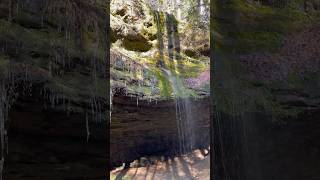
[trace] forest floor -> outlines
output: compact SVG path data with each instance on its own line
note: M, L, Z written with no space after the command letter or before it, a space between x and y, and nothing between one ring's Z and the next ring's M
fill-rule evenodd
M127 169L116 169L110 172L110 180L125 180L129 179L136 180L194 180L210 180L210 156L207 150L195 150L194 152L185 155L173 157L157 157L154 163L145 165L146 166L131 167Z

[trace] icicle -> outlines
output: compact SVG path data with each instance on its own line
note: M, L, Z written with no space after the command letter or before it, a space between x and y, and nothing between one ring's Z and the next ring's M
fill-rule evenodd
M7 145L9 145L8 141L9 143L8 138L7 130L5 129L4 133L6 145L6 153L8 156L9 152L9 146Z
M69 117L70 115L70 111L71 107L70 102L70 98L68 98L67 112L67 116Z
M89 122L87 112L86 114L86 128L87 140L87 144L89 141L90 135Z
M101 122L101 117L102 119L101 114L102 114L101 109L101 102L99 100L99 98L97 102L98 102L98 112L97 110L98 114L97 122Z
M137 95L136 102L137 108L139 104L139 99Z

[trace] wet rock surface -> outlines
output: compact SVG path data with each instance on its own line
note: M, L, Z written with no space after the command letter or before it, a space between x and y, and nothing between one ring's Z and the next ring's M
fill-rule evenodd
M107 165L106 154L106 124L102 122L89 122L87 130L86 123L86 119L84 114L72 113L68 114L62 111L58 111L50 108L44 109L41 103L35 102L31 103L30 101L26 104L17 101L9 113L8 141L8 155L6 155L4 173L4 179L31 179L36 180L41 179L45 180L62 179L102 179L106 178L106 169ZM87 132L89 129L89 135Z
M213 144L218 147L219 142L223 149L222 154L216 160L217 164L224 163L227 174L224 174L223 177L229 177L233 179L245 179L252 180L257 179L266 180L270 179L281 180L302 180L300 179L308 180L320 178L319 169L319 162L320 152L318 139L319 135L319 109L315 110L310 110L300 114L296 119L291 118L283 121L273 121L269 115L261 113L244 114L241 116L232 117L225 114L219 115L223 120L220 125L221 141Z
M136 98L124 97L114 97L113 104L110 132L111 136L110 141L110 147L111 167L120 166L124 163L129 163L136 159L146 155L172 155L177 154L178 150L177 129L177 122L174 101L170 100L163 101L147 100L137 102ZM198 117L193 121L197 124L193 127L196 135L196 148L204 148L208 147L210 142L208 142L210 125L209 115L209 99L200 99L193 101L194 117Z
M10 152L6 159L4 175L3 179L18 180L28 179L37 180L43 179L44 180L67 179L100 180L106 178L106 163L105 143L101 142L100 143L92 142L87 143L85 138L72 138L64 136L63 137L38 135L32 135L24 133L19 134L16 131L10 138L9 148Z
M0 61L1 113L0 122L5 128L0 130L2 135L6 132L8 141L1 141L1 146L8 144L8 154L4 153L4 162L3 179L44 179L103 179L106 175L105 170L107 166L106 157L106 135L107 89L106 56L107 41L105 37L108 19L105 1L96 0L92 1L73 0L63 1L40 0L18 1L5 0L0 2ZM4 109L10 113L3 116Z
M310 25L300 32L292 33L286 37L280 50L276 53L258 53L245 56L241 57L241 61L252 74L254 78L265 81L274 81L279 80L286 81L291 73L296 73L300 76L303 76L309 73L314 73L319 72L320 62L320 50L319 46L320 38L320 27L319 23L314 25Z

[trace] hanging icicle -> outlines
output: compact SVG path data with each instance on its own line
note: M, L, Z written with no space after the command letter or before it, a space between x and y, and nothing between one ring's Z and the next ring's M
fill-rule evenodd
M136 101L136 105L138 108L139 104L139 99L137 95Z
M89 142L90 134L89 121L87 113L85 113L86 125L86 130L87 140L87 144Z

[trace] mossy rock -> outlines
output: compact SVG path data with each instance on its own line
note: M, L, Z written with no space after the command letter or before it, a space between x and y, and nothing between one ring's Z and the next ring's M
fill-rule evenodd
M144 37L150 41L152 41L156 39L157 39L157 30L153 25L149 27L143 27L142 31L141 32Z
M135 40L133 40L125 38L124 40L123 38L122 45L123 47L128 50L143 52L149 51L152 47L152 44L150 43L145 39L140 39L139 41Z
M213 3L214 12L213 21L210 28L219 34L224 38L217 38L215 50L221 50L229 52L232 51L240 53L247 53L259 51L269 51L273 52L280 48L283 36L291 32L298 31L306 25L311 22L312 17L300 8L298 2L296 2L283 8L273 8L271 7L252 4L241 0L233 0L228 3L224 4L220 2Z
M200 55L196 50L192 49L187 49L183 52L188 56L194 58L196 58L200 56Z
M202 56L206 56L209 57L210 55L210 48L208 44L203 44L205 45L200 45L196 47L192 48L188 48L184 50L184 53L188 56L192 58L198 58Z
M36 0L32 0L27 3L20 1L13 1L15 7L19 7L19 12L14 11L10 22L8 19L8 13L3 13L1 10L7 8L0 2L0 46L2 50L0 53L0 77L8 70L7 65L9 61L14 68L13 77L18 85L32 84L35 90L32 93L37 96L47 103L47 99L41 95L41 91L47 90L57 98L66 97L71 101L71 107L82 114L90 105L91 98L97 98L99 102L105 106L106 102L106 80L103 74L105 51L105 31L102 27L104 25L107 10L105 11L104 6L97 5L98 1L88 3L84 1L74 1L78 8L75 16L70 15L72 13L60 13L61 16L57 17L51 13L46 13L34 9L43 8L48 4L52 6L59 5L59 8L65 11L70 10L62 6L67 3L60 1L46 1L45 5ZM96 17L90 22L96 22L97 26L87 25L91 23L85 22L81 23L81 29L81 37L78 37L76 32L73 28L67 29L65 28L75 24L76 17L85 19L89 17L82 17L82 12L87 12L87 15ZM64 110L59 103L53 109L60 111ZM92 61L95 61L95 65L100 67L93 68ZM80 38L82 41L81 47L77 42ZM24 78L28 83L19 82ZM17 88L18 93L22 95L20 88ZM92 76L94 70L97 76ZM61 28L56 27L60 22ZM98 48L95 44L99 44ZM25 68L28 67L28 72ZM99 112L102 114L106 112Z

